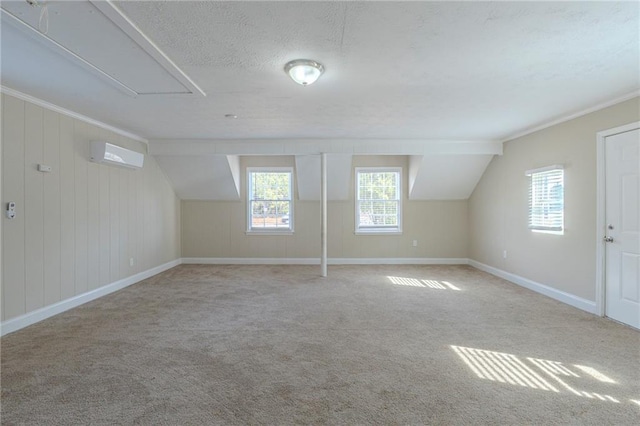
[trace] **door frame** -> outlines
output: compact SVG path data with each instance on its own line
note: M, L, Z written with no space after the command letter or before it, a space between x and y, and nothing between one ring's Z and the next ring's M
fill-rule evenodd
M605 308L605 293L606 289L605 274L605 248L603 240L606 230L606 189L605 182L606 178L605 155L605 138L618 134L640 129L640 121L636 121L625 125L601 131L596 133L596 147L597 151L596 166L596 175L597 179L596 190L597 209L596 214L596 287L595 313L602 317L606 315Z

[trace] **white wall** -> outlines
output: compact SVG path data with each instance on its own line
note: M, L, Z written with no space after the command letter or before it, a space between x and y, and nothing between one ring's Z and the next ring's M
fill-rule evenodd
M8 320L90 291L173 260L180 258L180 202L152 156L146 156L143 170L133 171L89 162L89 142L98 138L141 152L147 152L144 144L11 96L2 94L2 195L3 211L9 201L17 203L17 217L12 220L2 217L2 321ZM39 173L36 168L39 162L53 167L52 173ZM134 258L134 265L130 266L129 259Z
M639 98L630 100L504 143L504 156L495 156L469 199L470 238L469 257L479 262L590 301L595 301L596 219L596 132L636 121L640 118ZM531 232L528 228L528 181L524 171L553 164L565 164L565 235L552 235ZM507 250L507 259L502 258L503 250Z
M408 200L407 193L408 156L353 156L353 167L366 166L403 166L403 235L355 235L354 178L343 184L349 186L350 196L348 201L333 201L328 203L328 257L336 258L466 258L468 245L468 201L418 201ZM265 156L261 157L242 157L241 168L241 201L182 201L182 240L183 258L318 258L320 254L320 202L295 200L295 234L290 236L246 235L246 166L295 166L294 156ZM418 240L418 247L412 247L412 240Z

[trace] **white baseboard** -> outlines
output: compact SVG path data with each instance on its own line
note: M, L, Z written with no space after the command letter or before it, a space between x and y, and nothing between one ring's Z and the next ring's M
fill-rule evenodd
M319 259L315 258L182 258L182 264L193 264L234 265L311 265L320 264Z
M83 304L119 290L160 273L181 264L181 259L177 259L112 283L88 292L56 303L8 320L4 322L0 325L0 337L8 334Z
M165 271L181 264L233 264L256 265L319 265L319 258L183 258L174 260L107 285L88 292L3 322L0 326L0 337L8 334L83 304L124 288ZM528 279L470 259L462 258L328 258L328 264L334 265L400 264L429 265L445 264L450 265L464 265L468 264L478 269L499 277L526 288L590 313L596 314L596 305L594 301L587 300L579 297Z
M464 258L328 258L328 264L333 265L365 265L369 264L400 265L464 265L468 264L468 259Z
M470 259L468 264L478 269L509 281L513 283L554 299L592 314L596 314L596 306L595 302L579 297L531 280Z
M378 264L412 264L424 265L447 264L453 265L468 264L468 259L464 258L328 258L328 265L355 265ZM320 259L316 258L182 258L182 264L216 264L269 265L320 265Z

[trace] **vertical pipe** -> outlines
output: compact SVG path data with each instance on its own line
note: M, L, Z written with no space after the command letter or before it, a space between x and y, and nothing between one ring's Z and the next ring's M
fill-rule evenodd
M327 154L322 152L321 157L321 273L322 277L327 277L327 160Z

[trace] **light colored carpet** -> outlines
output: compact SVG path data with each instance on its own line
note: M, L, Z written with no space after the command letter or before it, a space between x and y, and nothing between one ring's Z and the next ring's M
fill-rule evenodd
M640 332L583 312L466 266L332 266L326 279L318 277L318 266L219 266L183 265L126 289L2 338L2 423L59 425L162 424L558 424L635 425L640 421Z

